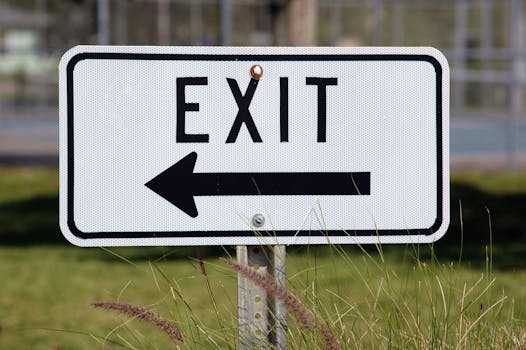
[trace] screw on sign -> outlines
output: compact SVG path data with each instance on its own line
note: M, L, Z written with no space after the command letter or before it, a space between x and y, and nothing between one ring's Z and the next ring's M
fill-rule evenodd
M253 65L250 69L250 74L253 79L258 80L262 77L263 73L263 69L260 65L256 64L257 65Z
M264 225L265 219L263 215L261 214L255 214L252 219L252 223L254 226L255 227L261 227Z

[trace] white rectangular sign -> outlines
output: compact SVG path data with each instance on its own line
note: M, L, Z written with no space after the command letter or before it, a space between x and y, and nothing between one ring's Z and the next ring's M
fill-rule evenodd
M60 226L65 237L74 244L84 246L291 244L414 243L434 242L444 234L449 222L449 69L444 55L432 48L302 48L212 47L134 47L78 46L65 53L60 64Z

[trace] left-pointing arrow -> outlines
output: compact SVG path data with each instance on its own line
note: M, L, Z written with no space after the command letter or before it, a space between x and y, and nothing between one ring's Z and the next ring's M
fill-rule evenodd
M289 173L194 173L193 171L197 157L196 152L192 152L168 169L167 169L145 184L149 188L190 216L196 218L198 213L193 196L228 196L251 195L370 195L370 172L311 172Z

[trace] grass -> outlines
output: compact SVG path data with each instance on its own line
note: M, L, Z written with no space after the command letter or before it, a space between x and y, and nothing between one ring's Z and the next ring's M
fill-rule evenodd
M156 262L140 261L130 264L102 250L70 247L45 246L0 248L0 278L4 281L0 296L0 349L105 349L101 341L107 337L107 348L122 348L109 342L128 344L128 348L151 349L181 348L186 349L232 348L236 337L236 278L234 272L216 258L207 259L206 268L217 309L216 313L198 263L192 259L168 261L162 259ZM387 256L360 254L351 255L342 251L333 253L311 251L307 254L293 254L288 257L289 287L309 309L317 313L328 325L343 348L370 349L397 348L408 349L446 348L479 349L493 345L497 349L519 349L526 344L526 304L526 271L497 271L490 275L486 271L450 264L443 265L431 262L400 262L399 258ZM89 303L101 300L116 300L153 308L163 317L178 324L186 341L182 344L172 341L156 328L124 316L90 308ZM304 332L289 316L291 349L323 349L323 343L315 333Z
M0 296L0 349L93 349L97 342L90 337L72 333L47 330L56 329L97 334L104 338L125 319L90 308L89 303L101 300L120 300L155 307L162 316L181 320L169 289L164 288L165 284L162 277L152 263L145 261L128 264L106 253L92 249L83 250L73 247L42 246L44 247L0 248L0 278L4 281ZM189 261L158 263L174 285L182 286L180 294L206 321L208 313L207 292L193 263ZM232 276L211 273L221 304L233 305L235 297L234 285L223 280L232 280ZM165 348L169 344L160 333L153 329L134 323L133 327L144 334L144 348ZM229 288L228 292L221 293L220 288Z
M237 323L236 276L231 268L217 259L220 249L211 250L154 248L82 249L66 244L57 229L57 171L53 169L19 169L0 169L0 348L5 349L165 349L169 348L192 349L235 348ZM287 264L289 289L321 320L326 323L343 349L481 349L526 349L526 264L524 260L526 231L522 217L526 203L526 176L522 174L462 174L452 177L452 224L447 236L433 247L383 247L380 254L375 248L301 247L290 249ZM93 301L116 301L127 302L154 310L167 320L176 322L181 329L185 342L181 343L170 339L153 326L130 317L89 307ZM289 315L289 340L291 349L325 349L323 340L317 332L307 332ZM462 199L464 242L462 261L459 265L460 219L454 203ZM203 277L199 263L195 259L198 253L206 256L207 280ZM489 227L495 244L489 245ZM117 257L122 254L129 262ZM491 225L486 207L491 215Z
M521 301L526 291L521 286L526 277L525 272L501 272L494 274L453 264L439 264L435 261L414 260L410 264L388 256L361 254L353 256L342 253L328 258L317 259L324 262L319 267L313 266L312 259L305 258L304 264L309 264L318 271L310 278L310 284L300 285L298 289L303 287L312 307L318 307L340 334L344 348L375 349L383 348L418 349L473 348L486 348L493 343L496 348L513 348L509 344L498 346L497 330L505 328L514 334L524 334L524 306ZM523 340L516 348L526 345ZM335 269L335 264L342 266Z

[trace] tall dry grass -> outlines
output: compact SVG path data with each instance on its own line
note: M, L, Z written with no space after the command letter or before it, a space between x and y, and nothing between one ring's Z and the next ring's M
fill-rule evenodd
M213 260L196 260L196 271L203 279L203 288L207 290L214 322L203 322L203 315L195 311L183 292L183 287L157 264L152 264L152 271L166 282L167 293L177 311L182 343L178 342L174 349L235 349L237 342L237 309L234 301L223 306L216 294L225 292L214 288L215 282L212 278L226 277L230 283L235 284L235 275L239 273L284 302L289 312L289 349L519 349L526 349L526 322L515 315L515 303L522 302L508 297L505 290L500 286L488 256L485 271L474 270L457 263L440 263L432 253L429 259L420 259L418 246L407 246L405 258L395 257L385 253L383 247L377 245L376 252L363 248L359 251L332 245L321 252L308 246L303 254L293 254L288 257L288 289L282 288L267 274L248 266L238 264L231 259ZM160 327L162 334L169 334ZM209 274L211 268L215 273Z

